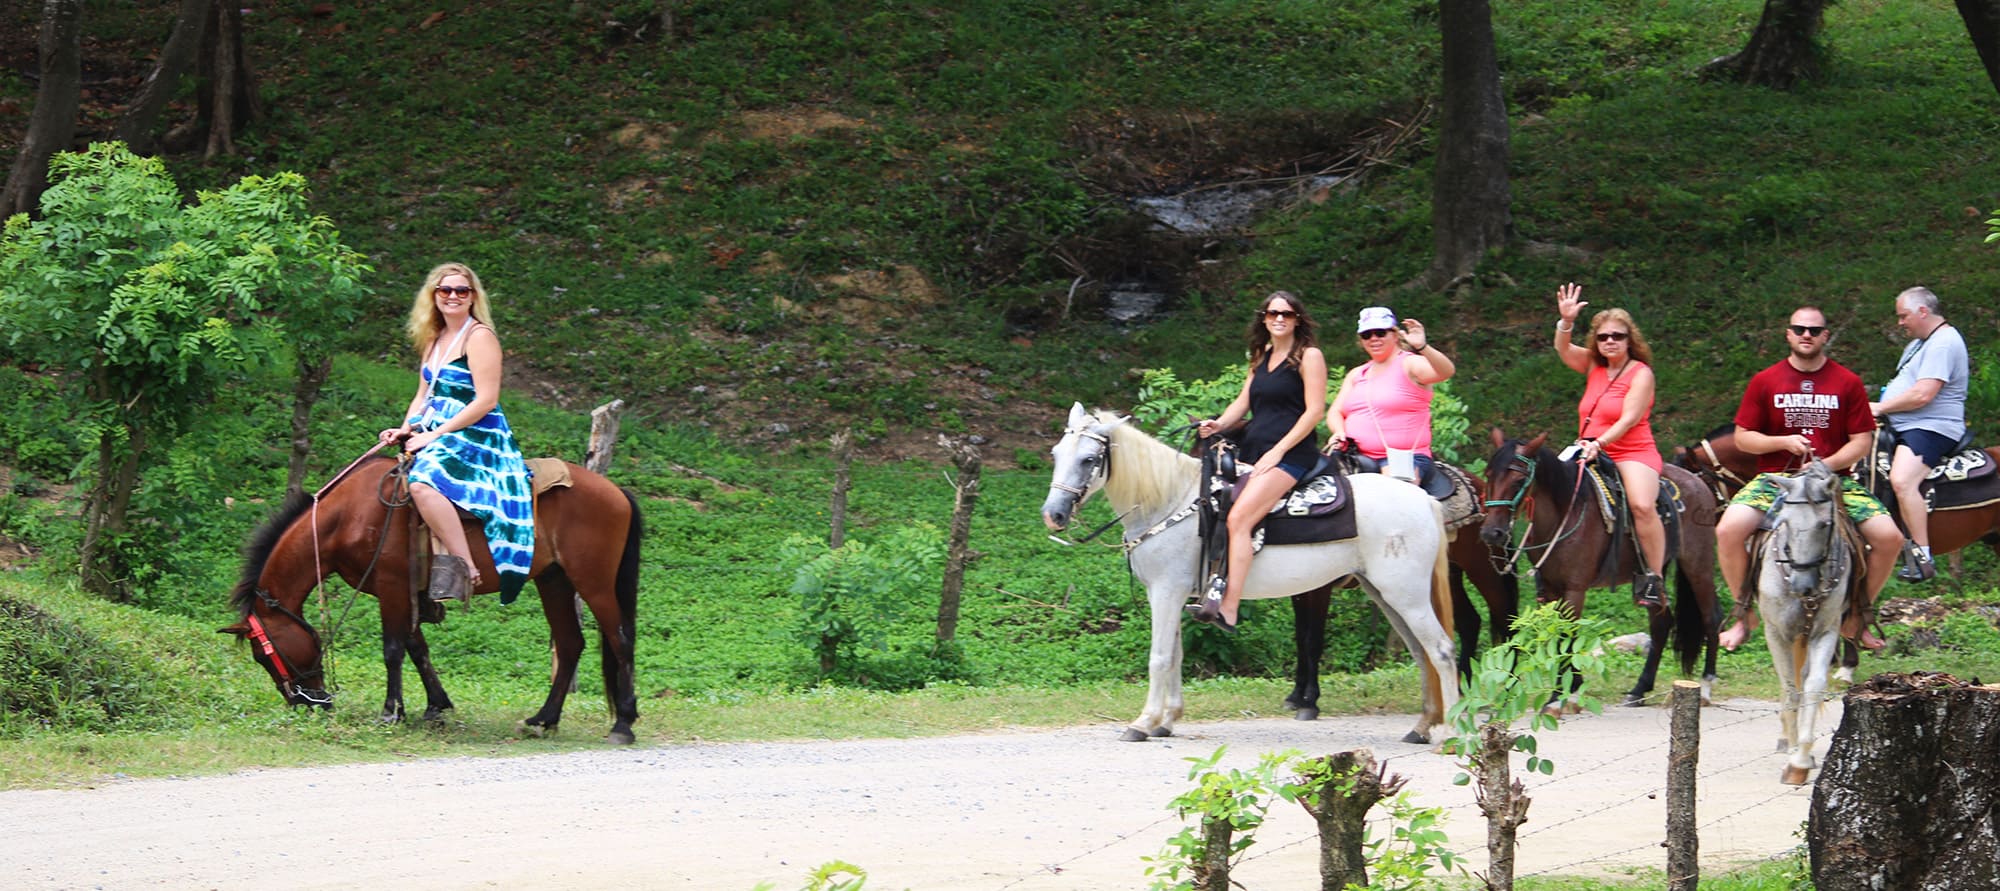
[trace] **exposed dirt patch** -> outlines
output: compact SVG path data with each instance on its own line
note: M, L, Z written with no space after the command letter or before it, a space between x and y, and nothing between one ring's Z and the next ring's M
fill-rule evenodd
M862 120L830 110L805 108L801 109L764 110L745 112L738 120L749 137L762 140L781 140L837 129L873 130L873 126Z

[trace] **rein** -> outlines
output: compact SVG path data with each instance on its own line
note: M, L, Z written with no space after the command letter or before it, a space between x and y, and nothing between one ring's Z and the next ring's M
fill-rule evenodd
M1539 550L1543 553L1531 564L1531 572L1538 573L1543 564L1551 557L1557 544L1581 530L1582 520L1572 527L1568 524L1577 514L1578 497L1584 475L1579 467L1565 512L1557 524L1556 533L1550 540L1538 545L1528 545L1533 532L1533 501L1527 497L1537 477L1538 462L1531 460L1517 450L1512 459L1526 467L1523 481L1510 499L1489 499L1483 502L1482 508L1505 507L1510 513L1518 513L1519 506L1526 500L1529 505L1527 516L1529 525L1520 538L1499 560L1496 570L1505 575L1514 574L1516 564L1521 555Z
M1834 488L1825 501L1829 515L1826 525L1826 543L1817 559L1806 561L1797 560L1792 555L1790 528L1789 523L1781 523L1774 536L1781 532L1788 533L1781 539L1780 552L1775 561L1786 568L1788 577L1801 571L1817 573L1811 590L1800 595L1801 605L1805 612L1805 626L1811 627L1819 610L1838 584L1846 584L1846 578L1836 578L1836 574L1818 570L1829 563L1838 568L1848 561L1844 540L1840 531L1838 489ZM1810 499L1796 499L1788 496L1781 500L1785 504L1817 504L1821 502Z

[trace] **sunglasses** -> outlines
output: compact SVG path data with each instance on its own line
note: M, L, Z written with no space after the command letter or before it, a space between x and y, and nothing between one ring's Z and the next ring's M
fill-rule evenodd
M474 288L467 286L448 286L440 285L435 288L435 293L439 296L460 296L460 297L471 296L474 292Z
M1627 340L1629 336L1628 332L1616 331L1610 331L1608 332L1601 332L1596 335L1596 339L1598 343L1617 342L1621 342Z
M1360 338L1366 340L1371 340L1390 336L1393 332L1392 329L1371 329L1359 333Z
M1285 310L1274 309L1263 311L1262 316L1268 320L1292 320L1298 318L1298 312L1291 310Z
M1813 326L1794 324L1787 326L1791 333L1806 337L1817 337L1828 331L1828 326Z

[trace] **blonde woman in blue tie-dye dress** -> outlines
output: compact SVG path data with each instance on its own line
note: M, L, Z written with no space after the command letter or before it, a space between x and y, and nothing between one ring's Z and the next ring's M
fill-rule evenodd
M460 507L481 520L504 603L514 600L527 577L534 550L529 474L499 403L503 355L493 324L487 295L474 272L464 264L447 263L434 268L415 297L407 330L422 359L417 390L401 426L381 431L383 442L400 442L411 457L409 475L411 495L434 540L430 592L433 599L464 598L481 585L480 561L474 558L456 512Z

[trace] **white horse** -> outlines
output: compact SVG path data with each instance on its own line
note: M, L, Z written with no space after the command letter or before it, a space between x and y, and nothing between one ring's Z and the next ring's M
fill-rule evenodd
M1169 735L1184 711L1181 626L1184 603L1197 591L1201 558L1193 507L1200 478L1198 461L1126 424L1125 419L1107 412L1091 413L1078 404L1071 410L1063 436L1053 449L1053 481L1042 513L1048 528L1063 531L1086 499L1102 488L1123 523L1125 545L1133 574L1146 586L1153 619L1146 707L1121 735L1128 742ZM1428 743L1430 728L1440 724L1458 698L1454 645L1445 629L1452 625L1441 508L1433 498L1415 486L1377 473L1350 477L1359 521L1359 537L1343 542L1268 546L1254 560L1242 595L1248 598L1288 597L1343 578L1353 578L1386 615L1424 670L1424 711L1405 742Z
M1814 766L1815 725L1827 686L1829 667L1840 640L1839 629L1847 606L1849 581L1857 571L1855 544L1841 534L1837 521L1843 508L1837 479L1822 462L1815 460L1796 476L1775 478L1781 494L1771 513L1771 532L1760 548L1761 567L1756 580L1759 607L1764 621L1765 637L1782 689L1780 713L1782 732L1777 749L1790 755L1780 780L1789 785L1803 785Z

